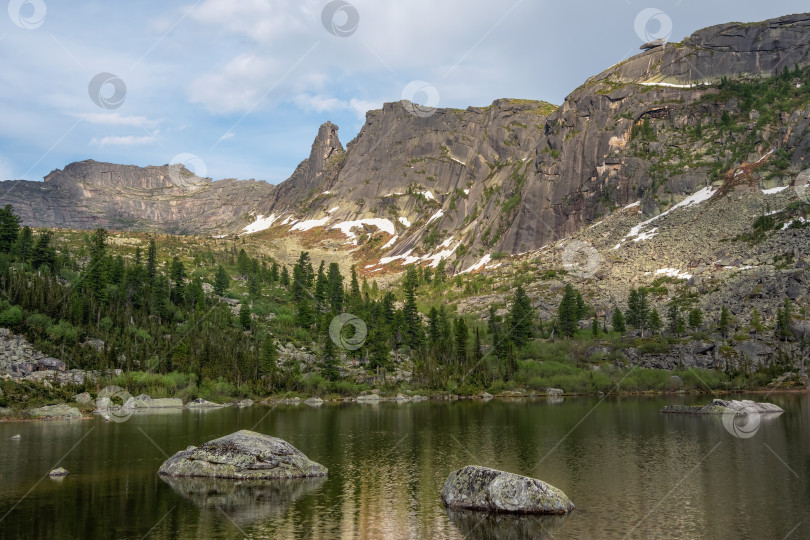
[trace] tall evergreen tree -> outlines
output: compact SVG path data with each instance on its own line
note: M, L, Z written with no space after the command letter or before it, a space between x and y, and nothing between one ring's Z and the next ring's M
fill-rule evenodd
M265 339L262 345L259 361L259 373L260 377L266 377L269 389L272 390L276 388L278 383L278 367L277 363L278 357L278 352L275 344L272 338L268 335Z
M534 317L534 311L529 298L520 284L516 290L509 315L509 337L516 347L521 347L527 343L531 337Z
M580 310L577 299L577 292L571 284L567 284L564 290L563 297L558 308L558 322L560 333L564 336L571 338L575 336L577 330L579 325L579 316Z
M52 271L55 270L57 255L55 249L50 244L53 234L47 231L40 234L33 247L31 260L34 269L38 269L44 266L48 266Z
M229 275L222 265L219 265L216 272L215 276L214 285L214 290L217 295L221 296L225 294L228 289L230 285L230 277Z
M338 263L334 262L329 265L327 278L329 303L333 312L336 313L341 313L343 309L343 301L344 297L343 284L343 278L340 272Z
M31 259L34 241L32 229L26 225L20 231L14 249L15 253L21 261L26 262Z
M694 330L698 329L703 323L702 311L698 308L694 308L689 311L688 320L689 327L690 327Z
M624 317L620 309L618 307L614 309L612 316L612 325L613 331L623 334L626 332L626 327Z
M403 281L403 287L405 298L403 313L405 325L406 342L412 350L418 349L422 342L422 329L416 302L416 293L417 281L416 272L414 268L410 266Z
M724 304L721 308L721 312L718 327L718 329L723 337L726 339L730 325L730 314L726 306Z
M240 307L239 315L239 319L240 325L244 330L250 330L252 325L251 315L251 311L249 306L248 306L247 302L243 302Z
M146 274L147 279L147 283L152 284L154 283L157 275L156 244L154 238L150 239L147 253Z
M20 218L14 213L12 205L6 204L0 211L0 253L9 253L17 240L18 239Z
M469 330L463 317L458 317L455 322L454 329L456 353L458 364L462 366L466 365L468 360L467 348L467 344L469 337Z

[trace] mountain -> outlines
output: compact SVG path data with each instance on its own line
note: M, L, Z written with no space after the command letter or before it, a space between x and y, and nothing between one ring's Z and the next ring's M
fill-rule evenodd
M544 248L637 202L637 222L661 214L704 188L717 198L729 192L718 187L743 182L763 188L791 184L802 169L810 144L807 91L801 70L810 66L810 14L797 14L757 23L730 23L699 30L681 42L657 44L587 80L558 107L539 101L500 99L485 107L429 110L409 102L390 103L367 114L364 127L344 150L334 124L322 125L309 154L289 179L274 187L262 182L200 179L182 168L124 166L84 161L50 173L43 182L0 182L0 204L12 203L27 225L155 230L180 233L223 234L269 230L269 238L304 233L313 242L319 236L348 249L361 245L353 256L379 268L395 268L400 263L448 261L455 271L487 266L487 260ZM760 79L787 80L796 90L780 103L750 94L752 85L735 86L726 80L756 81Z

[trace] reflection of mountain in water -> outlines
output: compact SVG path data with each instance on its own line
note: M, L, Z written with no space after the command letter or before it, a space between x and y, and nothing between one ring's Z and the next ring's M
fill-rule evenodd
M162 480L169 484L174 491L201 508L221 510L236 523L247 524L283 514L295 501L319 489L326 480L325 477L298 479L277 479L261 481L251 481L193 477L175 477L161 476Z
M491 514L461 510L446 510L451 521L459 530L465 539L507 540L540 539L552 538L559 530L567 516L561 515L528 515L506 514Z

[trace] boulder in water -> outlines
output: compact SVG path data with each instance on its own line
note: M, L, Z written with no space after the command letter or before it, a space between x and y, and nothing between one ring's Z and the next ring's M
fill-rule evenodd
M49 476L52 477L63 477L65 476L70 472L68 471L62 467L57 467L59 468L54 469L49 472Z
M714 399L712 402L704 406L667 405L659 412L664 413L697 414L730 414L747 413L770 414L779 414L785 411L776 405L771 403L761 402L756 402L749 400L730 400Z
M158 472L161 475L177 477L207 477L252 480L280 478L297 478L327 476L327 468L311 460L289 443L281 439L247 430L241 430L235 433L210 441L198 447L191 447L177 453L162 464Z
M55 405L50 405L32 409L29 409L26 413L29 417L40 419L75 419L83 417L81 411L77 408L64 404L59 404Z
M493 512L532 514L564 514L573 510L574 506L564 492L540 480L480 466L468 466L453 472L448 476L441 493L442 502L449 508Z

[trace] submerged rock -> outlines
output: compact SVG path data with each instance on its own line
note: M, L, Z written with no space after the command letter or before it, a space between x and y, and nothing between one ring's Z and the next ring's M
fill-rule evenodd
M177 453L161 464L158 474L176 477L209 477L253 480L283 478L297 478L327 476L327 468L307 458L303 453L287 442L281 439L247 430L241 430L235 433L210 441L198 447L191 447Z
M21 439L21 435L19 434L15 434L9 439L14 440L19 440Z
M82 417L81 411L77 408L64 404L56 404L27 410L26 414L32 418L47 419L73 419Z
M54 469L49 472L49 476L52 477L63 477L65 476L70 472L68 471L62 467L57 467L59 468Z
M254 401L250 399L244 399L236 403L236 406L240 408L250 407L254 405Z
M441 493L442 502L451 509L463 509L481 511L529 514L564 514L574 509L574 505L562 491L537 479L479 466L468 466L453 472L448 476Z
M770 414L778 414L785 411L776 405L770 403L760 402L756 402L749 400L732 400L728 401L720 399L714 399L711 403L704 406L669 405L660 410L661 413L698 414L728 414L747 413Z
M160 476L173 490L199 507L220 510L236 523L247 524L281 515L297 500L319 489L327 479L323 477L290 479L254 480L236 480L212 478Z
M315 396L316 397L311 397L304 401L305 404L312 406L319 406L323 404L324 400L319 397Z

